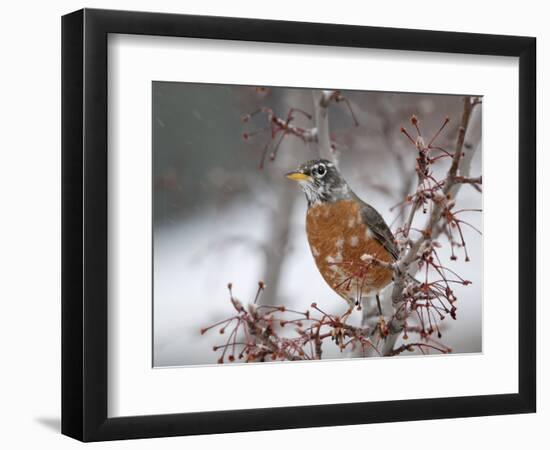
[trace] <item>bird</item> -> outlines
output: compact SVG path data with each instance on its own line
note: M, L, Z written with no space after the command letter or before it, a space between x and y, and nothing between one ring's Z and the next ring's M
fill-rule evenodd
M398 259L398 251L393 234L380 213L372 206L360 199L349 186L333 162L325 159L318 159L304 163L294 170L286 174L286 177L297 182L307 198L306 231L308 243L316 265L322 277L330 287L334 291L348 303L347 315L351 314L354 308L360 305L362 297L376 296L379 312L382 316L379 295L380 291L392 282L393 276L392 264Z

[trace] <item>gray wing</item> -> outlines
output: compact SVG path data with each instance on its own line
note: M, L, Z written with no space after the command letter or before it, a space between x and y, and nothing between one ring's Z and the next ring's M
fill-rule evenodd
M369 229L373 233L375 237L396 260L398 257L398 251L396 247L393 234L380 214L371 206L363 201L359 200L361 204L361 216L364 223L368 225Z

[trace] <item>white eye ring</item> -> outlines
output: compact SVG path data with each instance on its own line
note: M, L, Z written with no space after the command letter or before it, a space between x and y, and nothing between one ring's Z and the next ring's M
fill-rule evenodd
M319 177L322 177L326 175L327 171L326 166L323 164L319 164L316 169L316 172Z

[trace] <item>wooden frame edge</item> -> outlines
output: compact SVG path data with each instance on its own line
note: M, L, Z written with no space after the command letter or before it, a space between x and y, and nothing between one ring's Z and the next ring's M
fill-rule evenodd
M536 407L536 239L536 117L536 38L291 22L84 9L62 18L62 367L62 433L83 441L91 441L294 428L534 412ZM107 418L107 74L107 34L112 32L244 40L427 51L442 51L519 57L520 111L519 136L520 161L519 170L520 201L519 346L519 392L515 394L309 406L113 418Z

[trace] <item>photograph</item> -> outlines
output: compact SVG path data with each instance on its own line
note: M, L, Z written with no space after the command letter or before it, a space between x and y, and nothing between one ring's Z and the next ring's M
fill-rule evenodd
M472 93L412 93L152 81L153 314L153 368L200 365L331 360L355 358L450 355L483 352L482 96Z

